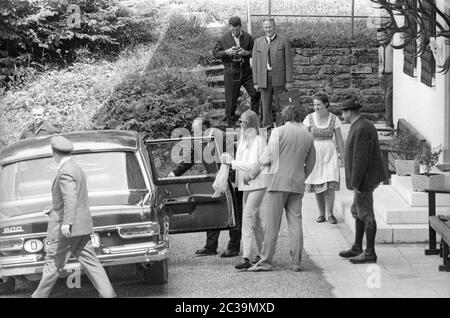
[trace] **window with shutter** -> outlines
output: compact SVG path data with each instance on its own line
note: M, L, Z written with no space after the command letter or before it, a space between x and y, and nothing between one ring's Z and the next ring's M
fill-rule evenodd
M416 42L412 41L404 48L403 52L404 58L403 72L408 75L412 77L414 77L414 72L417 65L417 49ZM417 8L417 0L402 0L404 1L408 3L408 4ZM414 30L414 33L417 32L417 25L415 21L412 21Z
M428 6L423 8L427 11L426 12L434 19L431 21L428 19L424 19L424 36L422 40L426 48L421 56L421 82L428 86L432 86L434 76L435 78L436 69L436 65L434 57L429 46L429 34L435 34L436 30L436 13L433 7ZM426 1L423 3L426 4Z

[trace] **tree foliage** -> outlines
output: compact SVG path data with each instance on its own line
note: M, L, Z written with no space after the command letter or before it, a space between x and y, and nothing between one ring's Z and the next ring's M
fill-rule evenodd
M119 52L122 47L137 42L153 41L153 36L151 32L152 27L148 17L137 18L127 9L114 0L71 0L69 6L68 2L57 0L37 0L32 2L21 0L0 0L0 84L6 85L20 79L19 67L23 66L44 68L47 63L56 63L65 65L74 61L77 49L85 47L91 52L113 54ZM79 12L71 10L75 5L79 8Z

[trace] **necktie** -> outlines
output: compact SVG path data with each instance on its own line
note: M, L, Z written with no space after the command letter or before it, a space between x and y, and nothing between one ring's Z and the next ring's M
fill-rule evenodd
M271 40L272 39L268 38L268 46L269 44L268 53L268 64L271 68L271 64L270 49L270 44Z

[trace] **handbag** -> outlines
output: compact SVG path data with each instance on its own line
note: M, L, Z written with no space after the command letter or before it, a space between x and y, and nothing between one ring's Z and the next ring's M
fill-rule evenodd
M220 197L222 194L226 192L228 185L228 178L230 169L230 165L226 164L221 164L221 166L217 174L214 182L212 186L214 190L214 194L211 196L214 198Z

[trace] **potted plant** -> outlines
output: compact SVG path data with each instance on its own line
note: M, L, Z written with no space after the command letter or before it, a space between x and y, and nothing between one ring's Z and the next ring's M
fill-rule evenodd
M439 157L443 150L441 145L432 149L426 147L420 157L420 164L424 165L425 172L420 174L412 175L412 186L414 191L423 191L426 189L435 190L439 190L444 188L445 184L445 175L437 173L430 173L431 169L439 162Z
M401 176L419 174L419 162L418 158L422 152L424 147L424 141L420 140L415 136L405 129L399 131L393 138L391 146L392 152L396 154L398 158L395 160L395 164L396 174Z

